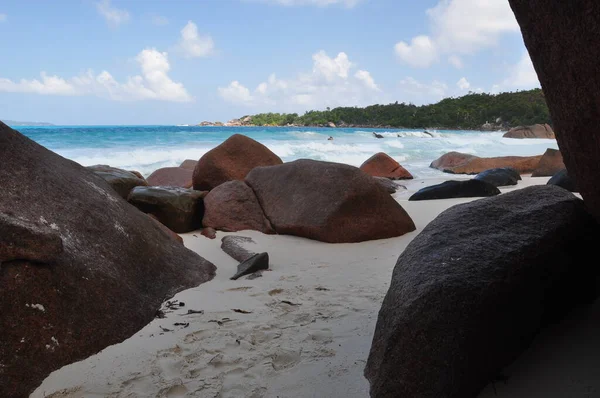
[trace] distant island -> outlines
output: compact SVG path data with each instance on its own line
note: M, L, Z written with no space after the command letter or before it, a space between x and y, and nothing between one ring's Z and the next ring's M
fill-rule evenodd
M1 119L4 123L9 126L54 126L53 124L45 122L32 122L16 121Z
M512 127L539 124L552 124L548 108L541 88L526 91L508 92L498 94L478 93L470 93L461 97L444 99L434 104L417 106L409 103L393 103L385 105L373 105L362 108L356 107L339 107L322 111L309 110L302 115L281 113L264 113L244 116L226 123L216 122L203 122L198 125L209 126L296 126L341 127L390 128L425 128L487 130L491 131L508 129Z

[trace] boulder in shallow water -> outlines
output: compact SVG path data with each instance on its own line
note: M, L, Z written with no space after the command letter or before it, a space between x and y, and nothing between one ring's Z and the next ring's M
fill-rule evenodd
M412 175L395 160L388 155L382 152L380 152L367 159L360 167L361 170L370 175L376 177L383 177L396 180L397 179L413 179Z
M111 345L119 343L128 338L152 321L163 300L186 288L194 287L213 278L216 270L213 265L166 235L149 217L128 204L105 180L89 169L55 154L0 122L0 179L2 186L0 197L0 212L13 220L0 222L4 227L15 228L15 220L28 224L22 229L17 226L12 235L20 246L16 255L4 256L0 269L0 397L25 398L53 371L63 366L86 358ZM56 236L60 237L62 250Z
M413 240L399 257L394 270L390 287L380 310L365 374L371 385L371 397L442 397L453 398L474 397L508 365L527 348L542 326L560 319L574 305L590 302L597 295L596 278L600 270L594 261L600 229L579 198L561 188L541 185L527 188L451 207L436 218Z
M276 166L254 168L246 178L246 182L255 193L266 216L277 233L300 236L325 242L336 243L356 242L400 236L416 229L413 221L403 208L391 197L387 191L370 176L355 167L343 164L302 159Z
M484 181L497 187L506 186L517 185L518 181L522 179L519 173L515 170L511 168L505 167L503 168L496 168L487 170L480 173L475 176L474 179Z
M148 184L146 180L137 172L128 171L116 168L106 165L94 165L87 168L92 171L105 180L122 198L126 199L133 188L137 186L147 186Z
M501 193L497 187L485 181L476 179L470 179L472 180L460 181L446 181L442 183L423 188L414 194L409 199L409 201L414 201L440 199L479 197L488 197L497 195Z
M505 138L513 138L522 139L527 138L550 139L556 139L555 134L552 128L547 124L536 124L529 126L519 126L511 129L502 136Z
M203 199L208 192L196 191L191 189L171 187L136 187L131 192L127 200L144 213L148 213L153 215L164 225L176 233L184 233L193 231L200 228L204 211Z
M163 186L172 187L191 188L192 184L193 170L191 170L179 167L167 167L165 168L157 169L147 178L148 186Z
M456 152L450 152L431 162L430 167L449 173L460 174L477 174L489 169L509 167L521 174L529 174L533 172L538 165L542 155L522 157L520 156L510 156L486 158L481 158L473 155Z
M571 192L579 192L576 185L575 180L570 176L566 168L557 173L548 180L547 185L555 185L567 190Z
M194 170L193 179L193 187L197 190L204 190L208 191L228 181L237 180L243 180L252 169L259 166L268 166L282 164L282 160L264 145L248 137L239 134L235 134L200 158Z
M559 150L548 148L540 160L539 164L533 172L531 177L546 177L555 175L558 172L566 168L565 166L561 152Z

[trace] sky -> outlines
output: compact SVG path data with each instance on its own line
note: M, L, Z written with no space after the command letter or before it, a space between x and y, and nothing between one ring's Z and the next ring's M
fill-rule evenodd
M262 112L296 112L340 106L364 106L377 103L407 102L419 105L476 92L498 93L539 87L539 82L523 43L518 24L506 0L96 0L0 1L0 119L81 125L144 124L194 124L204 121L226 121L240 116Z

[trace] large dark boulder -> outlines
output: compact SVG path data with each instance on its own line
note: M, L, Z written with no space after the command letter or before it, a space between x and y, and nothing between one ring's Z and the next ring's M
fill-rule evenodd
M456 152L450 152L445 154L431 163L430 167L449 173L460 174L477 174L489 169L509 167L522 174L529 174L533 172L538 165L542 155L536 156L511 156L484 158L478 157L473 155Z
M402 179L412 179L413 177L410 173L395 160L385 153L380 152L367 159L359 168L366 173L374 177L383 177L395 180Z
M494 185L482 180L474 179L463 181L446 181L442 183L423 188L418 191L409 198L409 201L414 201L438 199L458 198L479 197L485 197L494 196L500 194L500 190Z
M571 192L578 192L578 188L574 179L570 177L568 172L566 169L562 169L562 170L558 172L548 180L547 185L555 185L567 190Z
M518 181L522 179L518 171L508 167L503 168L496 168L487 170L480 173L475 176L474 179L484 181L489 183L497 187L517 185Z
M547 124L536 124L529 126L519 126L511 129L502 136L505 138L511 138L522 139L527 138L550 139L556 139L555 134L551 127Z
M600 59L600 43L598 39L598 28L600 24L600 2L593 0L566 1L562 0L508 0L522 31L524 41L538 76L556 133L558 145L564 158L564 162L569 173L575 180L586 205L595 216L600 221L600 152L600 139L597 132L600 120L600 76L597 71L598 59Z
M149 186L165 186L172 187L191 188L192 184L193 170L180 167L165 167L154 171L146 180L147 180Z
M8 258L4 252L0 272L0 397L26 397L54 370L92 355L109 346L127 339L151 321L163 301L180 290L196 286L211 279L215 273L214 266L166 235L152 220L122 199L105 180L91 171L44 148L0 122L0 179L2 186L0 206L3 245L5 228L12 232L8 239L22 246Z
M409 215L389 194L385 189L370 176L355 167L342 164L310 160L297 160L277 166L254 168L246 178L246 182L255 193L263 210L277 233L300 236L320 241L333 243L356 242L395 237L415 230L415 225Z
M558 320L573 306L593 300L597 293L596 279L599 269L595 261L595 249L599 236L599 226L586 210L582 201L572 194L558 187L542 185L526 188L452 207L438 216L409 244L396 263L390 287L381 307L365 374L371 383L371 397L473 397L521 353L525 350L542 327Z
M204 211L203 199L208 192L196 191L191 189L171 187L136 187L131 192L127 200L144 213L152 214L159 221L168 228L177 233L186 233L201 228Z
M236 180L224 183L210 191L204 199L204 216L202 223L204 227L211 227L215 229L230 232L245 230L256 230L268 234L273 234L274 232L260 205L256 196L253 191L245 182Z
M144 178L136 172L123 170L106 165L95 165L86 167L95 173L109 183L109 184L122 198L127 199L127 197L133 188L137 186L147 186L148 184Z
M548 148L540 160L539 164L533 172L531 177L549 177L554 175L565 168L562 155L559 150Z
M235 134L218 146L211 150L201 157L194 170L193 177L193 187L197 190L208 191L228 181L237 180L243 180L252 169L259 166L268 166L282 164L282 160L264 145L248 137L239 134Z

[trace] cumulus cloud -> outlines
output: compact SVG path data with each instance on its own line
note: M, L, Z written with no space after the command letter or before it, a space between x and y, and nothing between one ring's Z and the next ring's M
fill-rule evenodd
M313 6L324 7L332 5L341 5L350 8L354 7L357 4L363 0L253 0L256 1L260 1L268 3L281 5L288 6Z
M453 55L448 58L448 62L453 66L458 69L462 69L463 65L462 59L459 56Z
M7 15L2 13L0 13L0 23L5 22L7 19Z
M349 59L347 53L341 52L334 57L330 57L323 51L319 51L312 56L313 64L312 71L300 74L296 78L286 79L281 79L272 73L265 82L261 82L253 91L237 81L233 81L227 86L218 88L219 95L226 101L238 104L257 107L263 106L271 111L275 108L282 111L301 111L310 108L321 108L326 107L364 105L375 102L381 98L381 91L370 73L365 70L354 70L355 66Z
M115 27L127 22L130 20L130 16L127 10L117 8L113 7L110 0L103 0L96 3L96 7L98 12L104 17L106 21L110 26Z
M191 101L192 98L182 84L173 81L168 74L170 67L167 53L159 51L153 48L142 50L135 58L141 69L141 75L130 77L123 83L119 83L109 72L103 71L97 75L91 70L73 78L67 79L57 76L51 76L42 71L40 79L22 79L16 82L5 78L0 78L0 92L31 93L46 95L61 95L65 96L84 95L94 95L120 101L145 100L157 100L181 102Z
M461 90L463 91L468 90L471 86L467 79L464 77L462 77L457 83L457 87Z
M214 49L214 43L212 37L207 35L200 35L196 24L190 21L181 29L181 38L179 44L179 48L185 56L190 58L203 57L210 55Z
M526 51L522 56L518 63L510 68L509 76L500 86L501 88L528 89L541 86L540 85L537 74L535 70L530 57Z
M416 103L433 102L438 101L447 96L448 87L445 83L435 80L430 83L422 83L411 77L408 77L400 81L399 87L402 94L401 98L406 98Z
M447 60L454 66L462 65L455 56L462 55L470 55L480 50L494 46L502 35L508 33L518 33L519 27L507 0L440 0L436 6L426 11L431 26L429 35L421 35L412 39L410 44L402 41L395 45L396 52L401 61L415 67L427 67L437 60L441 54L447 54L451 57Z

